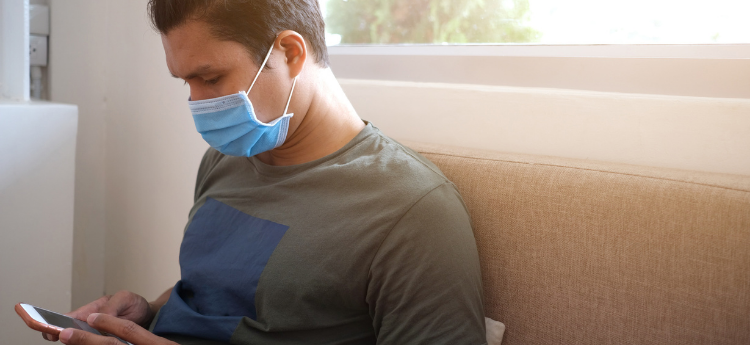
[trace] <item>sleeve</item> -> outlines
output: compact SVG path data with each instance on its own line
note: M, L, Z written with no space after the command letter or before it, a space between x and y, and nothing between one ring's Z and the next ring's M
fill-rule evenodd
M366 298L370 309L378 344L486 344L480 263L475 240L466 208L455 187L449 183L444 183L431 191L414 204L397 223L380 246L370 268L370 279Z

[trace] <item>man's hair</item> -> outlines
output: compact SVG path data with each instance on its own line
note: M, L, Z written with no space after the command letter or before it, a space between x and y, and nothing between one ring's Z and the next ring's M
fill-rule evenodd
M261 64L268 50L278 34L285 30L293 30L303 36L317 63L324 67L329 66L328 54L325 42L325 23L317 0L149 0L148 11L153 27L161 33L166 35L171 30L190 20L199 20L208 24L214 37L221 40L234 41L244 45L257 64Z

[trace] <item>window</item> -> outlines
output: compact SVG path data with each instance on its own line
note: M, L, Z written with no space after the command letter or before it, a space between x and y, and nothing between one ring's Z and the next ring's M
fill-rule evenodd
M320 0L326 19L329 45L346 44L439 44L496 43L571 44L683 44L750 43L750 20L746 19L750 11L750 1L742 0L564 0Z

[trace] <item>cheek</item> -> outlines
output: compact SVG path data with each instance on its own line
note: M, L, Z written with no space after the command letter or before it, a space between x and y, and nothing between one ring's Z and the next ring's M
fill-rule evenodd
M221 84L213 85L207 85L204 81L200 80L201 81L194 81L188 82L190 89L190 94L191 100L196 101L209 99L216 98L232 94L238 92L237 90L234 90L230 87L222 86Z
M197 81L195 82L188 82L190 90L190 99L193 101L197 101L209 99L214 97L212 91L204 86L202 81Z
M261 122L267 123L272 121L281 116L283 109L279 109L278 105L282 102L277 98L275 93L269 87L261 88L256 85L258 90L253 89L250 96L250 99L255 111L256 116Z
M275 73L272 72L268 73L262 73L251 92L250 93L250 99L253 104L257 116L260 121L267 123L272 121L282 116L287 100L291 86L291 82L287 83L282 82L280 77Z

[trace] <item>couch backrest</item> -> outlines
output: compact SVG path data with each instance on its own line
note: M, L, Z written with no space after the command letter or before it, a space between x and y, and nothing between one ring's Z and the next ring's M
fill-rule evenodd
M483 152L412 143L406 143L436 164L458 188L471 214L483 270L486 316L506 323L505 345L528 344L750 344L750 176L721 175L534 156Z

